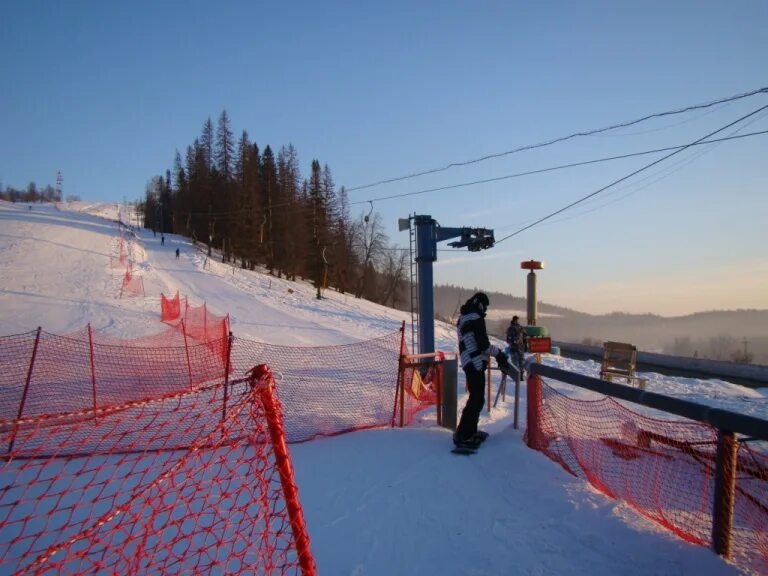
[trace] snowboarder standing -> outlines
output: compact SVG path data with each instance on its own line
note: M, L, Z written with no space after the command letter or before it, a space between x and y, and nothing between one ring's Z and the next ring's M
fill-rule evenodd
M180 251L178 247L175 251L176 260L177 259L179 259L180 253Z
M478 430L479 417L485 402L484 392L485 376L489 356L494 356L503 372L507 372L510 366L506 356L500 349L490 343L486 330L485 317L489 302L488 295L478 291L460 309L461 314L457 323L457 331L461 363L465 374L469 396L461 416L459 424L453 439L455 446L476 449L488 434Z
M528 338L527 334L524 329L519 323L519 318L516 314L512 319L506 333L506 341L509 345L509 349L510 355L514 363L518 367L521 380L523 377L524 354L527 350Z

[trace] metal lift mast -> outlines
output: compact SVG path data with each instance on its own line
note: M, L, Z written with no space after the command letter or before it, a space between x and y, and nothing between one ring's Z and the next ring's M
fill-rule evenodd
M400 231L410 229L410 222L412 218L416 232L416 259L418 274L418 341L420 354L434 352L434 312L433 289L433 264L437 259L437 243L454 238L460 239L447 244L454 248L461 248L466 247L469 251L474 252L493 247L495 242L493 230L482 228L460 227L441 227L430 215L415 215L407 219L400 219Z

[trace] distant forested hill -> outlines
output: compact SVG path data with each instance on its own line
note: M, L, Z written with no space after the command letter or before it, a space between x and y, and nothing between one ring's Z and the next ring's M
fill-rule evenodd
M539 302L539 324L548 327L554 340L601 345L602 341L610 340L633 343L641 350L676 355L755 363L768 365L768 310L742 310L702 312L678 317L664 317L651 314L636 314L614 313L603 315L586 314L563 307ZM489 331L502 338L513 312L517 311L525 324L526 298L488 292L492 305L488 320ZM435 286L435 317L448 321L455 320L458 307L477 290L450 286ZM499 319L499 314L510 316Z

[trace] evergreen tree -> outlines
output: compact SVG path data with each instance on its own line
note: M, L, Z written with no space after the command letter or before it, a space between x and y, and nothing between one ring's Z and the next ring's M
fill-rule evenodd
M300 184L301 178L298 160L298 155L293 145L289 144L287 147L283 146L278 154L278 174L280 190L281 205L275 219L278 221L279 237L282 248L280 255L280 264L285 273L287 278L295 280L297 276L303 274L304 270L302 254L306 236L304 227L294 225L296 219L303 215L300 197Z
M316 296L319 300L322 296L321 291L325 283L328 238L326 197L324 193L322 171L318 160L312 160L311 172L308 184L308 196L309 206L308 215L311 234L308 247L307 260L308 274L316 289Z
M332 242L334 246L332 274L332 282L341 293L345 293L351 288L351 280L358 265L356 261L354 252L355 238L355 228L352 223L349 211L349 202L346 190L343 186L338 193L338 212L333 234L334 238Z
M231 259L233 252L232 246L233 242L232 233L238 217L235 210L236 202L232 179L232 163L234 151L234 142L229 119L225 109L223 110L218 120L215 151L215 184L216 194L215 211L220 214L219 218L223 221L218 231L222 253L222 260L225 262Z
M259 237L261 232L259 224L260 204L260 161L258 147L250 142L247 132L243 131L237 147L234 165L234 176L235 198L233 228L233 250L241 259L241 267L253 269L258 259Z
M226 111L227 110L223 110L218 120L216 139L216 147L215 152L216 168L224 183L229 183L232 177L232 162L234 151L234 144L232 131L230 125L230 121Z
M189 196L188 184L185 170L182 164L180 153L176 150L174 161L174 167L173 171L174 177L175 194L174 213L174 223L173 232L176 234L188 234L185 229L186 219L185 210L188 210Z
M266 239L264 243L267 268L271 274L276 272L279 278L282 270L276 269L275 254L275 240L274 236L275 224L275 213L272 208L276 203L276 199L279 194L278 187L277 171L275 162L274 155L269 145L267 145L262 155L261 168L262 206L265 230L264 237Z
M200 142L200 146L203 157L202 159L208 173L212 172L214 167L214 129L210 117L204 122Z

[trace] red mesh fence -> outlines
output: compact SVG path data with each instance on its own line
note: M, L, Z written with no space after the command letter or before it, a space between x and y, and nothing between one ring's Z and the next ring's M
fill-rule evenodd
M418 413L428 408L433 407L438 403L444 370L442 362L446 356L441 352L436 354L435 358L421 358L409 355L406 341L403 336L401 343L401 361L399 369L398 395L395 402L394 423L400 426L408 426L414 422Z
M132 264L129 262L126 268L122 282L120 292L120 297L132 297L145 296L143 281L142 277L133 274L132 268Z
M227 336L229 331L228 324L228 317L217 316L208 312L206 303L197 308L186 304L182 320L183 324L183 329L187 335L199 341L208 341L215 340Z
M93 333L88 328L63 337L40 331L0 338L0 418L6 420L104 407L120 403L157 397L198 387L205 383L225 378L225 365L220 351L227 348L227 340L210 343L185 342L184 334L171 328L160 334L133 340L121 340Z
M239 338L235 339L232 351L232 368L236 376L255 363L266 363L271 367L278 382L281 401L285 409L286 438L288 442L299 442L322 436L392 424L396 393L401 332L399 331L371 340L340 346L316 347L285 347Z
M124 244L124 239L121 233L118 239L118 256L110 258L112 268L124 268L126 264L126 252Z
M262 372L259 382L220 383L158 399L54 416L0 420L0 455L4 460L0 471L0 573L57 574L315 574L315 570L282 430L280 406L273 394L269 374Z
M572 398L543 383L540 396L535 392L529 397L528 440L530 446L539 449L574 475L585 479L606 495L624 500L641 514L657 522L687 541L707 546L712 545L713 500L715 481L715 455L717 447L717 430L708 425L688 420L666 420L638 414L608 397L587 401ZM733 525L732 562L765 575L768 570L768 456L741 442L738 453L736 489ZM536 388L529 379L529 393Z
M226 354L231 339L225 338L198 343L174 327L162 333L132 340L122 340L95 333L87 328L63 337L40 331L0 338L0 418L7 420L94 409L191 390L212 382L244 377L247 370L257 364L267 363L275 369L286 410L287 438L289 442L304 441L318 436L392 424L396 397L401 331L372 340L335 347L294 347L276 346L240 338L231 340L231 355Z
M0 572L111 573L287 573L308 562L308 539L289 536L300 533L304 523L289 502L296 501L285 444L365 428L391 425L394 413L402 331L364 342L334 347L287 348L243 339L225 338L199 343L176 326L155 335L128 341L95 334L88 328L62 337L38 331L0 338L0 454L6 459L0 474ZM244 382L251 366L264 363L274 364L286 419L269 431L272 449L265 448L262 416L266 399L259 402ZM279 476L286 505L269 495Z
M209 312L205 303L199 307L189 306L187 297L181 299L178 292L171 300L161 294L161 321L175 328L183 333L185 338L205 343L209 346L212 352L219 355L222 361L226 361L226 348L220 345L229 336L229 316L216 316Z
M177 323L181 318L182 305L178 290L172 299L168 299L165 295L161 293L161 321L168 323ZM183 305L186 307L186 297Z

